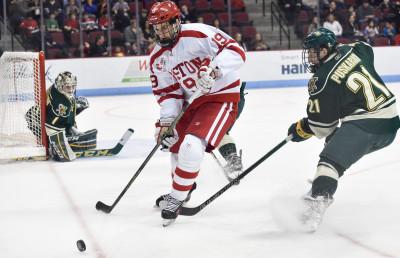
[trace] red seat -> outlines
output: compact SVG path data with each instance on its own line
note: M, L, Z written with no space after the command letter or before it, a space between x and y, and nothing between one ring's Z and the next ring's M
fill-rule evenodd
M46 50L46 58L49 59L54 59L62 57L61 54L61 50L57 48L51 48Z
M217 16L220 22L220 24L222 27L230 25L228 24L229 20L228 17L229 19L228 13L224 12L222 13L218 13Z
M296 18L296 22L301 23L308 23L310 19L308 12L304 10L301 10L298 14Z
M209 10L209 4L208 0L199 0L195 2L195 8L197 12L204 12Z
M124 39L123 35L120 31L116 30L112 30L111 33L111 39L113 46L114 44L117 45L123 45L124 41Z
M256 29L252 26L242 26L242 28L241 29L244 40L253 40L255 37L256 33Z
M144 1L144 8L148 10L149 11L153 4L157 2L156 0L153 0L149 1Z
M374 37L373 43L374 41L374 46L386 46L390 45L389 39L385 37L376 37L375 39Z
M351 43L351 40L347 38L343 37L338 37L337 40L337 42L343 44L347 44Z
M73 46L79 46L80 42L80 33L78 32L76 32L71 34L71 42ZM83 42L84 42L88 41L88 37L86 33L84 33L86 32L82 33L83 37Z
M51 32L51 36L53 41L54 41L60 45L64 45L65 43L64 36L63 32Z
M104 35L104 32L102 31L93 31L89 33L89 37L88 38L90 43L95 43L96 38L102 35Z
M130 12L132 16L136 16L136 2L134 1L132 2L130 2L129 5ZM138 11L139 13L142 8L142 1L139 1L138 6L139 4L139 9Z
M214 13L203 13L202 16L204 20L204 23L210 25L214 24L213 23L213 21L215 18L216 17Z
M250 24L249 17L247 12L237 12L239 13L234 13L233 16L233 22L234 20L237 25L246 25Z
M215 12L221 12L225 11L225 5L224 0L211 0L211 9Z
M229 33L229 25L228 27L224 27L223 30L225 32L231 36L232 37L234 37L235 34L239 32L240 32L240 31L239 27L235 26L231 26L231 33Z
M180 0L179 2L179 6L186 5L190 11L193 7L193 5L191 0Z
M244 0L232 0L231 3L231 7L232 11L244 11L245 9L245 5L243 1Z

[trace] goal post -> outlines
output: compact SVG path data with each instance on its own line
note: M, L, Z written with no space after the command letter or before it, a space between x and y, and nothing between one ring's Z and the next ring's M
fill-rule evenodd
M4 52L0 59L0 160L46 159L48 146L45 129L46 107L46 97L44 52Z

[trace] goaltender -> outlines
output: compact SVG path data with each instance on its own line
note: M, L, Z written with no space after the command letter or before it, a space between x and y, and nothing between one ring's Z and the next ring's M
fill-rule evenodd
M53 85L47 90L46 113L46 121L45 123L46 133L49 139L49 149L50 155L54 160L64 162L76 159L75 152L80 152L96 148L97 136L97 130L93 129L85 132L78 132L75 117L84 110L89 107L89 101L83 96L76 97L75 93L77 82L77 78L70 72L66 71L61 73L57 76ZM37 114L39 111L39 106L33 106L28 111L25 116L29 129L33 130L33 125L39 123Z

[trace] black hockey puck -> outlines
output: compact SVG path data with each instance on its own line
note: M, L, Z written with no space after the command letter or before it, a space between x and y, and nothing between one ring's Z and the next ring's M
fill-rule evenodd
M84 241L82 240L78 240L76 243L77 247L80 252L84 252L86 250L86 246Z

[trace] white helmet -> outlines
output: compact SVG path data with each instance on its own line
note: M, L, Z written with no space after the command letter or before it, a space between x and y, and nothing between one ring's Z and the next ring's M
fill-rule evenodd
M55 82L55 86L58 91L66 96L70 99L70 98L74 97L77 83L77 78L70 72L66 71L61 73L56 77Z

